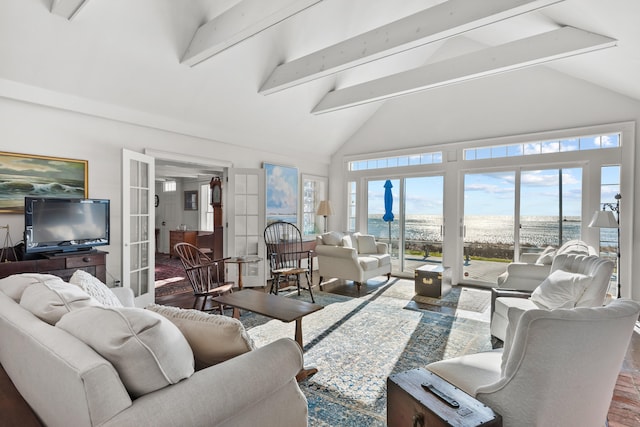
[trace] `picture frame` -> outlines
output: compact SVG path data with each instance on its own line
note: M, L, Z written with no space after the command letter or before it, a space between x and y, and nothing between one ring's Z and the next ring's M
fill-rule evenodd
M184 191L184 210L198 210L198 191L194 190L192 191Z
M266 188L266 225L279 220L292 223L297 225L298 221L299 180L298 169L294 167L271 164L266 162L262 164L265 170Z
M88 161L75 159L37 155L4 152L0 152L0 205L0 213L20 214L24 212L24 200L25 196L40 197L88 198Z

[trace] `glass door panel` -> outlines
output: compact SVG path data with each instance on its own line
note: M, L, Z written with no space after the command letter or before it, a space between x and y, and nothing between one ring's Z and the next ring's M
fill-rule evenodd
M375 235L378 240L386 242L390 245L393 266L392 273L396 275L412 277L416 268L429 263L442 263L443 222L443 192L444 178L439 175L429 177L415 177L389 180L392 187L388 190L384 187L387 180L368 181L368 218L367 229L369 234ZM385 195L386 191L390 191L393 199L392 209L393 221L384 221L385 209Z
M137 306L144 306L154 302L155 291L154 286L154 243L151 239L152 234L150 230L155 228L152 202L154 189L152 185L154 174L154 159L149 156L123 149L123 264L123 286L133 289Z
M498 275L505 271L507 263L513 260L514 247L515 195L515 171L465 174L464 181L464 217L461 231L464 248L460 258L462 263L462 279L465 283L488 284L495 285Z
M520 208L520 253L541 251L548 246L558 247L571 239L580 239L581 234L582 178L582 168L563 168L529 171L522 171L521 175Z
M404 237L401 241L403 245L402 253L404 257L402 272L413 276L415 269L429 263L441 264L443 255L443 190L444 180L443 176L405 178L404 183L403 210L404 214L403 229Z

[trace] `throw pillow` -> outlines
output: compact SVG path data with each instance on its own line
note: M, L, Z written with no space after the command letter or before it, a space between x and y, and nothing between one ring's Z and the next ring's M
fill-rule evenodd
M375 237L371 235L360 235L357 237L358 243L358 254L376 254L377 252Z
M176 383L191 376L194 371L194 363L193 354L186 340L178 328L163 316L148 310L129 307L88 307L83 309L73 311L62 317L56 326L68 332L88 345L113 365L130 395L135 398Z
M78 309L91 306L98 306L101 304L81 289L76 286L64 282L59 278L33 284L25 289L20 301L20 305L45 322L53 325L61 319L65 314Z
M353 248L353 244L352 239L350 235L346 235L342 237L342 246L348 248Z
M244 353L255 349L255 345L240 321L230 317L205 313L201 311L152 304L146 307L148 309L164 316L176 325L184 335L194 354L196 371L219 363Z
M335 232L336 231L332 231L322 234L322 240L325 245L335 246L340 245L342 236L341 233Z
M122 303L119 300L107 286L94 276L82 270L76 270L68 282L78 286L83 290L103 305L113 307L123 307Z
M0 279L0 288L4 293L15 301L19 302L25 289L30 286L36 283L41 283L50 280L63 281L60 277L50 274L28 273L23 273L19 274L16 274Z
M549 275L533 292L530 299L534 302L542 307L550 310L560 308L573 308L584 292L591 279L590 277L582 274L569 272L562 270L556 270Z
M536 265L537 264L551 265L553 261L555 253L555 248L551 246L548 246L540 255L536 261Z

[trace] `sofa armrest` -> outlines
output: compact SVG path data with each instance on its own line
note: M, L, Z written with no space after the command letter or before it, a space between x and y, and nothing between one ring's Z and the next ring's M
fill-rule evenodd
M196 372L189 378L178 383L140 397L134 401L133 405L107 422L104 426L162 426L185 425L220 425L276 394L283 388L295 388L294 395L299 395L299 401L289 401L287 406L276 411L298 411L301 419L306 421L307 411L307 402L297 384L295 376L303 367L303 357L301 349L296 342L288 338L282 338L265 346ZM277 425L265 415L261 425Z
M376 242L377 253L380 254L387 254L388 252L388 244L384 242Z

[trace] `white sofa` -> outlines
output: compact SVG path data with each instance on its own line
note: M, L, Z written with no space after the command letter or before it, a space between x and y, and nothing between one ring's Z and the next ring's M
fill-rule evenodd
M294 378L303 365L301 349L292 339L284 338L261 348L254 349L220 363L195 371L192 351L184 336L171 320L149 310L127 307L114 307L92 302L93 298L67 289L74 286L49 275L24 274L11 276L0 280L0 362L22 396L45 425L65 427L98 426L237 426L254 425L278 427L307 425L307 402ZM109 361L96 349L94 342L107 334L113 320L131 319L130 313L152 320L148 327L143 325L132 340L118 338L110 343L124 359ZM161 376L145 356L124 358L127 348L158 330L157 325L162 325L163 331L170 331L169 338L158 335L156 344L162 348L157 351L150 344L147 350L160 360ZM156 390L140 395L128 388L132 372L142 387L148 387L154 376L171 383ZM41 297L34 298L34 289L45 287L45 283L66 301L61 304L43 304ZM82 320L94 312L105 315L94 322ZM50 324L52 316L59 310L67 310L54 325ZM166 368L165 359L178 363L182 368ZM132 302L126 290L113 290ZM76 336L84 336L91 345Z
M508 264L506 271L497 277L497 288L507 288L525 291L532 291L551 273L551 265L556 255L568 254L598 255L597 251L592 247L580 240L572 240L567 242L557 249L550 246L540 253L524 253L520 255L520 261Z
M510 324L508 338L503 349L462 356L429 364L426 368L485 404L501 415L503 427L552 426L596 427L604 425L617 379L640 311L640 305L633 300L618 299L603 307L548 310L535 309L524 312L514 309L509 310Z
M529 298L515 297L496 297L491 320L491 335L501 340L505 340L508 323L508 312L511 307L516 307L521 310L542 309L552 310L559 308L590 307L603 306L614 265L612 261L592 255L562 254L555 257L551 268L551 272L533 292Z
M391 274L391 257L388 251L388 245L383 242L377 242L374 236L357 233L349 234L332 231L317 236L315 251L317 255L321 288L324 278L335 278L354 281L359 290L361 284L374 277L384 275L389 279Z

